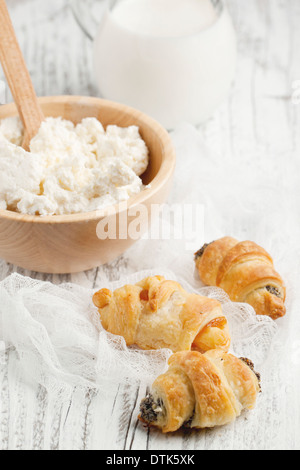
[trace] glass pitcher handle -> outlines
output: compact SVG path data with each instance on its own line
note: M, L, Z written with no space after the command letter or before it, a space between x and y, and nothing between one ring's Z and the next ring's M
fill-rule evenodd
M94 40L97 33L100 22L109 1L105 0L71 0L70 5L75 19L81 29L90 40Z

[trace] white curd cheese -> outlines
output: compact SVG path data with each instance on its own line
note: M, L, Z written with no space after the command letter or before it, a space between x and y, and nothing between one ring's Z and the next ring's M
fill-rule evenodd
M8 118L0 121L0 210L8 209L31 215L59 215L93 211L124 200L140 192L144 187L140 176L147 168L149 160L147 147L135 125L124 129L116 126L108 126L105 132L101 123L95 118L86 118L76 127L72 122L58 118L47 118L43 123L38 133L30 143L30 153L20 147L23 136L23 128L19 118Z
M18 145L22 145L23 135L23 127L21 121L18 117L11 117L1 120L0 121L0 140L7 140L14 144Z

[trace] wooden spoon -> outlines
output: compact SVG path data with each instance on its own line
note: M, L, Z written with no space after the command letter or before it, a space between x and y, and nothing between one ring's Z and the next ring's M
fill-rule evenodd
M25 129L24 138L22 146L25 150L29 150L29 144L31 140L37 133L44 118L44 116L37 99L28 69L27 68L20 48L14 30L6 4L5 0L0 0L0 59L6 78Z

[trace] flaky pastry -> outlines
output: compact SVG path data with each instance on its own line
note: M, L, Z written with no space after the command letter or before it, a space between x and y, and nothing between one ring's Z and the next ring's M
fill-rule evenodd
M139 419L148 425L154 426L160 429L165 433L175 431L183 426L193 428L210 428L230 423L238 417L244 409L253 409L255 405L257 396L260 389L260 377L254 370L253 364L247 359L239 359L232 355L220 350L211 350L204 354L194 351L175 353L169 360L169 368L167 372L156 379L148 396L141 401Z
M272 258L264 249L255 243L250 241L239 242L235 239L231 237L224 237L224 238L203 246L195 255L195 263L201 279L205 284L222 288L229 296L232 301L239 302L245 302L252 305L258 315L267 315L274 319L284 316L287 312L284 304L286 297L286 289L283 281L280 275L275 271Z
M135 345L145 350L167 348L175 352L193 349L203 352L217 348L228 351L230 344L230 338L227 320L223 313L221 304L215 300L195 294L188 293L180 284L174 281L168 280L161 276L149 277L134 285L127 285L112 292L107 289L102 289L94 295L93 300L98 309L103 327L109 332L124 337L127 345Z

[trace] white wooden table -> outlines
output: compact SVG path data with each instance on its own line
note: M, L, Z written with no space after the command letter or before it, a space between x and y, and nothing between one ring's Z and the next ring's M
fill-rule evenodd
M296 105L300 76L300 0L228 0L229 6L238 31L239 57L236 83L229 98L208 122L199 129L208 146L233 165L245 164L247 158L256 158L259 171L259 156L263 155L270 160L270 165L280 165L282 161L292 164L300 153L300 104ZM104 401L102 397L89 394L82 398L76 389L69 404L52 403L40 387L33 388L25 385L16 391L17 383L13 373L15 357L12 351L0 366L0 449L151 449L214 449L214 431L180 433L172 437L163 437L155 431L144 431L136 422L136 412L143 390L120 387L117 394ZM91 43L80 30L73 17L66 0L54 0L47 2L40 0L7 0L14 24L38 95L70 94L87 95L98 95L97 90L93 81ZM69 281L93 288L99 286L103 279L117 279L136 270L152 267L141 259L137 260L132 250L114 262L89 272L68 276L54 276L32 273L4 263L0 264L0 279L14 272L57 283ZM230 445L226 444L226 448L251 448L272 447L273 433L282 430L282 447L300 449L300 438L299 427L294 422L300 421L299 408L290 411L285 420L283 412L277 412L277 407L288 407L287 403L280 404L272 403L269 419L261 425L266 427L264 434L271 433L262 444L259 439L249 442L238 439L233 428L231 432ZM101 423L101 411L105 409L109 417ZM96 424L92 417L97 412L100 420ZM31 410L31 421L26 418L27 409ZM295 104L291 103L293 91Z

